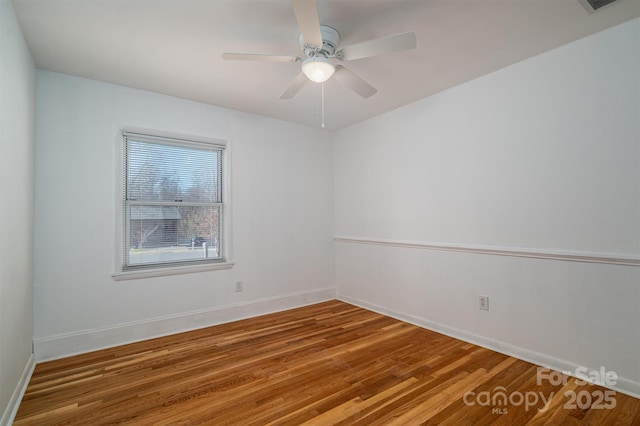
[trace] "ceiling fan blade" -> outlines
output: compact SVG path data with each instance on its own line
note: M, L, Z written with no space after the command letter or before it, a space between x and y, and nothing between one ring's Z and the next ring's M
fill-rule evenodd
M345 85L365 99L377 93L377 89L376 89L351 71L341 65L337 65L335 73L334 78Z
M290 99L297 94L300 89L305 85L308 80L307 76L301 72L293 81L284 91L280 96L279 99Z
M341 58L345 60L353 60L375 56L412 49L416 48L417 43L415 32L407 32L399 34L371 40L342 47L338 52L341 53Z
M256 61L279 62L296 62L302 59L294 56L272 55L263 54L241 53L223 53L222 55L223 59L230 60L247 60Z
M322 47L323 43L320 29L320 25L317 8L317 4L315 0L292 0L293 7L297 22L306 44L316 47Z

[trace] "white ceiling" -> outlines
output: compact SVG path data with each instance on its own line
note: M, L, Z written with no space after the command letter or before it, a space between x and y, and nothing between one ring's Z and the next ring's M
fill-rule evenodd
M278 100L279 95L300 71L300 63L272 63L221 60L222 52L237 52L300 55L296 20L290 0L12 0L37 68L50 70L152 91L314 126L320 126L320 85L309 83L291 100ZM590 15L578 0L318 0L320 23L339 30L342 45L414 30L418 46L415 50L349 62L343 64L378 89L378 93L364 100L334 79L325 83L326 124L328 129L337 129L382 113L639 16L640 0L621 0Z

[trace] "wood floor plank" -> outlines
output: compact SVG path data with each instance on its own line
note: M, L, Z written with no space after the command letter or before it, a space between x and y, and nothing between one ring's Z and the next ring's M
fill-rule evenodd
M338 301L319 304L48 362L37 365L16 417L15 425L233 425L399 425L426 424L479 425L607 424L640 425L640 400L615 392L616 408L570 407L565 392L604 392L605 388L579 384L569 377L564 384L538 383L535 365ZM532 405L502 403L495 399L503 389L506 395L535 393L548 399L547 406L541 400Z

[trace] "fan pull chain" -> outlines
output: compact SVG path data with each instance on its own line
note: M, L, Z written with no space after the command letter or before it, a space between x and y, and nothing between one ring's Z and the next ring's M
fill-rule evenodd
M324 128L325 128L325 112L324 93L324 83L321 83L321 108L322 122L321 127Z
M317 89L316 85L312 85L314 86L314 94L313 99L314 97L313 106L313 118L315 119L317 116L317 106L316 101L317 93Z

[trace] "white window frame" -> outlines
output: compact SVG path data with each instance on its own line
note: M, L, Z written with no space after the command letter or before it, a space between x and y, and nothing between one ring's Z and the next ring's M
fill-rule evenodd
M229 169L231 152L230 145L226 140L198 137L144 129L124 128L118 132L117 143L117 156L120 160L118 166L117 180L116 225L116 241L115 272L111 274L116 281L134 279L156 277L228 269L232 268L234 263L231 259L232 253L230 201L230 173ZM214 260L192 261L181 263L169 263L126 268L124 249L128 235L126 231L125 208L125 192L126 188L123 182L126 176L124 160L125 150L125 138L126 134L139 135L145 138L175 141L176 145L203 144L213 145L222 148L222 192L220 238L220 253L221 259Z

